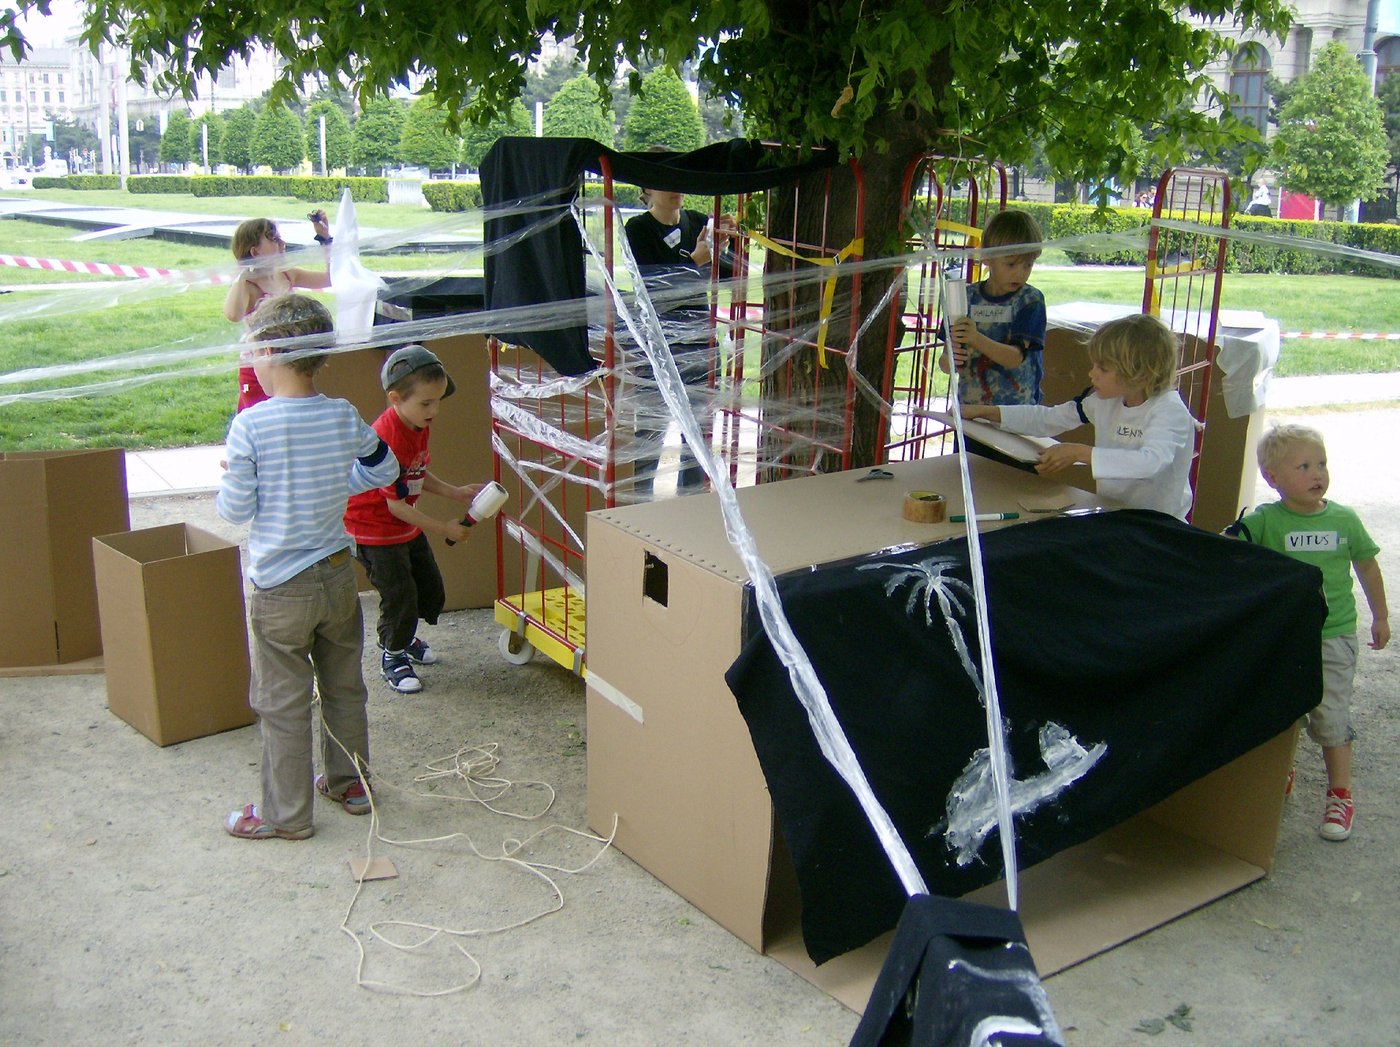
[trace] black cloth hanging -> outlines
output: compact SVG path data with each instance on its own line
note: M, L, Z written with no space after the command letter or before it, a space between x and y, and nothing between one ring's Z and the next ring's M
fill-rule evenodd
M1039 733L1046 724L1058 724L1086 748L1104 742L1105 754L1079 781L1016 822L1019 863L1025 868L1103 832L1281 733L1321 699L1320 631L1325 614L1320 571L1268 550L1202 531L1156 512L1124 510L1085 517L1034 521L982 536L993 650L1013 776L1023 780L1044 771ZM945 834L949 789L987 739L983 707L956 654L936 601L931 625L924 618L926 591L915 589L927 561L944 558L946 575L970 585L965 538L794 572L779 579L780 598L862 766L934 895L956 897L1002 877L997 831L993 828L969 864L959 865ZM805 943L818 964L861 945L894 926L907 900L872 830L845 783L822 757L790 683L750 605L742 652L726 676L752 737L800 883ZM976 660L977 633L969 596L961 628Z
M993 1042L1010 1047L1051 1047L1064 1044L1024 937L1019 917L1013 911L967 902L920 895L910 898L899 921L887 957L851 1042L851 1047L879 1047L898 1044L913 1047L961 1047L986 1041L994 1033Z
M593 369L583 307L586 292L583 242L576 223L565 213L576 195L583 172L602 173L604 157L616 182L685 193L717 195L772 189L837 163L835 150L818 151L812 160L797 164L778 164L776 153L755 140L741 139L717 143L687 153L617 152L592 139L504 137L495 142L481 162L480 175L486 219L485 300L487 310L518 309L560 303L577 303L578 309L536 330L500 330L502 339L528 346L561 374L578 375ZM521 213L503 213L509 205L522 201Z

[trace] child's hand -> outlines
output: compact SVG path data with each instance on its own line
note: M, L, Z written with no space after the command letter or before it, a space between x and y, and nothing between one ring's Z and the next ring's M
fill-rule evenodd
M1371 642L1367 645L1372 649L1380 651L1386 647L1390 638L1390 628L1386 617L1372 620L1371 633Z
M980 336L975 323L968 317L964 316L953 322L951 328L953 343L953 352L955 361L960 367L966 364L972 349L977 348L977 341Z
M310 213L309 218L312 221L315 234L322 237L329 236L330 231L326 214L323 210L318 209Z
M1041 474L1055 474L1075 464L1090 462L1093 448L1083 444L1060 443L1047 448L1041 455L1035 470Z
M459 543L465 541L471 534L471 528L459 521L449 521L444 524L444 534L447 539L454 543Z
M456 500L469 505L480 490L484 488L485 484L470 484L454 487L452 497Z

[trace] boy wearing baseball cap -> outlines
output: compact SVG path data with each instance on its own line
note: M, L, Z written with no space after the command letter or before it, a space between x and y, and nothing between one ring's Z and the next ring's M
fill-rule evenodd
M424 491L469 504L481 485L450 486L429 471L429 429L444 399L456 390L438 357L422 345L411 344L394 351L384 363L380 377L389 405L372 426L399 460L400 476L396 483L351 497L348 504L344 524L355 544L355 554L381 598L377 632L381 649L381 676L398 693L416 693L422 689L413 664L432 664L439 659L416 634L419 619L435 625L445 600L444 583L426 534L433 533L458 543L469 537L470 529L456 519L439 520L418 510L416 502Z

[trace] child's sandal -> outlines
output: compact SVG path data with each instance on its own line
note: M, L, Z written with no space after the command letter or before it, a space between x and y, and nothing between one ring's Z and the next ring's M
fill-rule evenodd
M226 817L224 825L225 831L231 835L241 839L257 840L266 839L304 840L312 836L314 832L312 826L302 830L288 830L277 827L263 821L256 804L249 804L238 810L233 811Z
M323 796L339 803L346 812L353 815L367 815L372 810L370 799L361 780L357 779L348 786L342 793L331 794L326 776L318 774L314 781L316 791Z

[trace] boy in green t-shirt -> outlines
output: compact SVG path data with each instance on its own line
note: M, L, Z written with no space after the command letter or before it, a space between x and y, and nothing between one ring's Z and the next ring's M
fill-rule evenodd
M1280 425L1269 430L1258 444L1258 460L1263 477L1280 496L1280 502L1264 505L1245 515L1228 531L1321 569L1328 612L1322 631L1323 693L1321 704L1308 714L1307 732L1322 748L1328 779L1325 813L1319 833L1327 840L1342 841L1351 835L1353 813L1351 790L1351 742L1355 735L1349 720L1349 704L1358 652L1356 635L1357 613L1350 576L1354 570L1372 614L1370 648L1381 650L1391 638L1384 583L1376 557L1379 550L1354 511L1327 499L1329 479L1324 441L1318 431L1301 425Z

